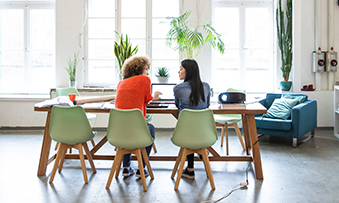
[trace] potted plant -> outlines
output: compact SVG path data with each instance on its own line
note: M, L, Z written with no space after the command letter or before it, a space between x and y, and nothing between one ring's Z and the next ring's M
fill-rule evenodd
M115 32L119 39L118 41L115 41L114 46L114 54L118 62L119 68L119 74L121 71L121 69L126 59L134 55L138 52L138 45L133 48L131 43L130 42L130 38L129 40L127 33L124 38L123 34L119 34L116 30Z
M74 53L73 59L71 58L70 58L67 60L68 66L66 67L65 68L68 73L69 77L69 86L72 87L76 87L76 69L78 64L80 60L78 57L79 55L79 53Z
M156 72L155 76L157 77L159 82L162 83L168 82L169 76L169 72L168 68L164 67L159 67Z
M173 48L173 50L178 50L183 53L185 58L189 58L192 59L199 54L200 50L206 43L213 48L218 50L222 55L225 50L225 46L223 42L220 37L221 35L217 33L210 23L205 24L199 26L195 28L189 25L188 20L187 20L191 13L191 11L187 11L178 17L168 17L166 18L170 25L170 29L167 34L166 42L170 48ZM208 35L204 37L203 33L199 30L201 27Z
M292 83L289 79L289 75L291 71L292 65L292 58L293 54L292 47L292 0L286 0L286 6L285 10L283 10L281 4L281 0L279 0L279 2L278 6L276 10L276 21L277 27L278 43L280 51L281 61L281 68L283 79L285 80L280 82L280 86L283 91L289 91L292 85Z

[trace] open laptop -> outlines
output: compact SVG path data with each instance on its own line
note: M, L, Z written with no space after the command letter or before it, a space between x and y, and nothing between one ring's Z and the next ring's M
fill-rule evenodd
M160 100L151 101L147 106L149 108L164 108L168 107L168 104L174 104L174 96L173 89L176 84L177 83L153 83L151 87L152 95L154 95L154 92L158 91L162 93L162 95L160 95Z

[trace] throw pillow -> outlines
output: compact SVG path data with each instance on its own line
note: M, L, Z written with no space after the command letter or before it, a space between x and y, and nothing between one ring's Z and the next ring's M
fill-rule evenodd
M290 117L291 111L294 106L298 103L298 100L296 99L283 99L279 98L281 99L275 99L273 103L269 109L268 108L267 114L265 114L262 116L269 118L277 118L286 120L286 119Z
M306 99L306 96L298 95L287 94L283 94L281 98L290 99L294 99L298 100L298 103L297 104L303 103Z

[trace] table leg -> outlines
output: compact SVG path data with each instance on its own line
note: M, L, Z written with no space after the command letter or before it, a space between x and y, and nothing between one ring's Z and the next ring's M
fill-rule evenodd
M246 148L246 153L247 155L251 154L249 153L249 149L251 149L251 145L250 138L249 134L248 121L246 116L242 114L242 123L244 135L245 144Z
M263 174L262 169L260 152L258 139L255 121L254 115L253 114L247 115L246 114L247 120L249 125L248 126L250 134L251 141L251 145L255 144L252 147L253 161L255 170L256 178L259 179L263 179Z
M42 148L41 151L39 164L37 176L41 176L45 175L47 166L48 164L48 159L50 150L51 142L51 138L49 135L49 128L51 113L52 112L48 111L46 121L44 133L42 144Z

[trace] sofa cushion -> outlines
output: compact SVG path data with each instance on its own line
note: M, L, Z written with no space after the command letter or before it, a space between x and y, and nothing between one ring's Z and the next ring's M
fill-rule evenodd
M275 119L271 118L266 118L262 116L256 116L255 118L256 126L259 130L260 128L265 129L280 130L287 131L291 130L292 126L292 120Z
M262 116L269 118L274 118L283 119L285 120L290 117L291 111L294 106L298 103L298 100L296 99L275 99L273 103L269 109L267 110L267 114L265 114Z
M306 95L299 95L287 94L283 94L281 98L290 99L295 99L299 102L295 105L302 103L306 100Z

